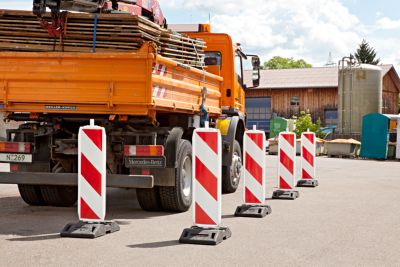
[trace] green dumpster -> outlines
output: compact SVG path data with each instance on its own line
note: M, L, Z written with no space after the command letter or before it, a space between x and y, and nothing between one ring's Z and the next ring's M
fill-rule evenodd
M274 118L276 119L271 120L270 127L270 138L273 138L279 135L279 133L284 132L288 127L288 120L284 119L286 118L278 117Z

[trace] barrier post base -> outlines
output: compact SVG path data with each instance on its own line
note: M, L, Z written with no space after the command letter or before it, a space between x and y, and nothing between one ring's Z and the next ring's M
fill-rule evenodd
M319 184L318 180L312 179L302 179L304 180L299 180L297 186L298 187L314 187L314 188L318 186L319 186Z
M228 227L210 228L203 228L195 226L184 230L179 240L180 243L186 244L209 245L217 245L223 241L231 237L232 233Z
M294 200L298 198L299 198L300 195L298 191L279 190L278 190L274 192L272 198L275 199L285 199Z
M75 224L71 223L66 225L60 234L61 237L78 238L82 238L93 239L112 233L116 232L120 230L120 228L118 224L114 222L85 222L81 221Z
M247 204L240 206L237 207L235 214L236 217L246 217L259 218L263 218L267 215L271 214L272 210L270 206L266 205L245 205Z

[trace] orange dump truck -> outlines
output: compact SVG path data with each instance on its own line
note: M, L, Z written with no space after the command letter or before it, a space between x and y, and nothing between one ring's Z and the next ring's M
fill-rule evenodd
M192 152L191 141L193 130L201 126L207 119L211 126L219 128L223 136L223 192L234 192L238 186L242 164L242 139L245 129L244 97L246 87L243 83L243 62L246 56L227 34L212 34L206 25L186 34L205 39L207 43L205 69L198 69L181 64L157 54L157 49L153 43L145 43L137 52L99 53L17 52L0 52L0 110L8 121L22 122L19 128L7 131L7 142L0 142L0 184L18 184L20 195L27 204L34 205L70 206L77 201L77 136L79 127L88 124L90 119L95 119L96 124L105 127L107 134L107 187L136 188L139 202L144 210L186 211L192 203ZM259 59L254 55L253 60L255 70L254 81L259 80Z

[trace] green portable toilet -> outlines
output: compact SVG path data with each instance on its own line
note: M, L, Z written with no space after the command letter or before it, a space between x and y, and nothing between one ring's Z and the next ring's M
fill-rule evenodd
M361 151L360 155L362 158L379 159L387 159L388 149L389 134L390 122L390 118L384 114L373 113L373 114L364 115L362 125L362 138Z
M273 138L279 135L279 133L284 132L288 127L288 122L285 118L279 117L274 118L276 119L271 120L270 127L270 138Z

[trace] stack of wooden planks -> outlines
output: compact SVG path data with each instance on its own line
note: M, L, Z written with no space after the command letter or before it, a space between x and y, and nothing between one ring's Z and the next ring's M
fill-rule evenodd
M144 42L152 41L158 46L160 54L176 61L196 67L202 67L204 63L204 53L205 43L201 40L197 39L193 39L181 34L173 33L161 28L156 24L144 18L138 16L127 14L98 14L98 15L83 13L67 13L62 33L62 38L58 37L51 37L46 29L41 26L36 16L27 11L0 10L0 51L48 52L125 52L138 50ZM51 21L50 15L43 17L47 21Z
M167 31L163 30L161 34L161 54L164 56L185 64L197 67L202 67L204 60L204 50L206 46L205 42L199 39L190 38L182 34L174 32Z

